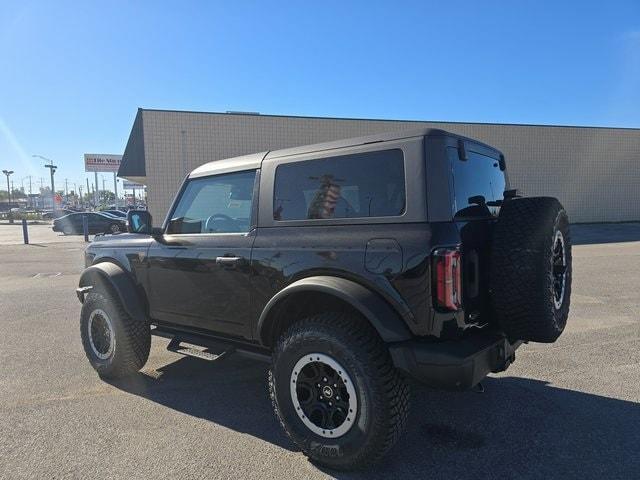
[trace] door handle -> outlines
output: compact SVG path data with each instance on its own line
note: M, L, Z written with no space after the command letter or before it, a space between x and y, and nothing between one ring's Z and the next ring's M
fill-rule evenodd
M227 267L235 266L241 259L241 257L228 257L222 256L224 257L216 257L216 264L218 264L222 266L229 266Z

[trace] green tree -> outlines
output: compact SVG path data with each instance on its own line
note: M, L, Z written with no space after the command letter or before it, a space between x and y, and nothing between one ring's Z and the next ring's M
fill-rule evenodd
M26 195L22 190L13 188L11 195L13 201L13 199L23 198L26 198Z

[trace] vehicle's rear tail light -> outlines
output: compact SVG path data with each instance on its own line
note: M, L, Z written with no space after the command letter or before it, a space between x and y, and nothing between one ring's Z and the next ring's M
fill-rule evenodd
M462 269L460 252L458 248L441 248L434 251L433 255L434 281L434 296L437 307L455 311L459 309L462 303L462 284L461 271Z

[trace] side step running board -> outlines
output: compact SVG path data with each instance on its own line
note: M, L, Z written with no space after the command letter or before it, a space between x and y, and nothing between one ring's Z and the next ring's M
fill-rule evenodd
M173 337L167 347L167 350L187 356L198 358L209 361L219 361L232 354L235 350L234 348L230 348L219 354L214 354L204 350L202 350L192 347L181 346L182 340L176 337Z

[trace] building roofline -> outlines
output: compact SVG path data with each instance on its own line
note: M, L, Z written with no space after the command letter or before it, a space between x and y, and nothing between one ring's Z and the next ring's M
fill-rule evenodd
M165 112L210 115L222 115L227 116L281 118L325 120L361 121L384 122L413 123L424 123L462 125L478 125L501 126L524 127L563 128L588 129L615 130L621 130L640 131L640 127L620 127L600 126L578 125L533 124L523 123L512 123L459 121L403 119L367 118L347 117L333 117L275 114L264 114L252 112L240 113L242 112L226 112L204 111L168 109L145 108L139 107L137 111Z

